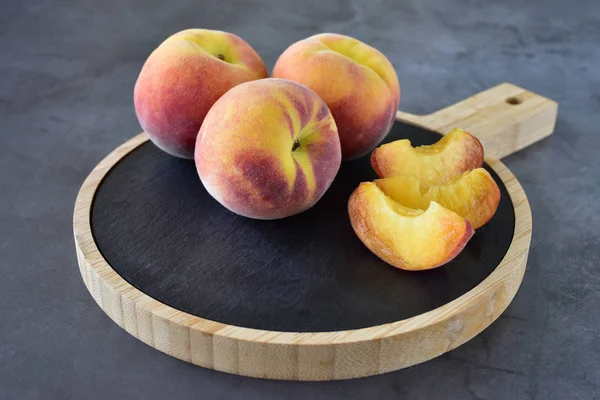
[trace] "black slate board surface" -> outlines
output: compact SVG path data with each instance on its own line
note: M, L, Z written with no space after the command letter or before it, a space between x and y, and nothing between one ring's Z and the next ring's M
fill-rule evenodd
M370 166L368 156L343 164L331 188L313 208L301 214L281 220L261 221L240 217L225 209L205 191L196 173L194 163L167 156L148 141L129 154L111 170L98 189L92 209L92 228L98 247L109 264L128 282L150 296L177 309L205 318L233 325L267 330L308 332L356 329L402 320L434 309L459 297L484 280L501 261L511 242L514 230L514 211L506 190L498 176L486 166L500 187L502 196L497 213L487 225L479 229L460 255L446 265L431 271L415 272L401 271L381 261L362 244L352 230L347 213L347 199L360 182L377 178ZM440 139L438 134L398 121L384 142L407 138L415 145L430 144Z

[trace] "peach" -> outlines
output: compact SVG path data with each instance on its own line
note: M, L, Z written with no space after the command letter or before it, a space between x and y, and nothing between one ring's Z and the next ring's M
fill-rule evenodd
M341 142L343 159L353 159L366 154L382 141L389 132L394 121L400 98L400 88L397 76L391 62L378 50L353 38L337 34L325 33L307 38L293 44L283 52L277 61L272 74L275 77L288 79L302 84L314 90L327 104L333 115L337 125Z
M475 230L487 223L496 212L500 199L500 190L491 175L484 168L477 168L462 175L447 183L425 187L421 186L417 177L413 175L404 175L375 180L374 183L388 196L393 200L406 207L425 210L433 200L444 207L456 213L469 221Z
M140 124L155 145L169 154L184 158L193 158L195 142L199 129L210 107L228 90L241 83L267 77L267 71L261 59L248 43L237 36L226 32L198 29L189 29L177 33L169 37L153 51L143 66L134 88L134 98L135 110Z
M469 170L483 166L484 154L483 147L478 139L467 132L463 130L456 128L432 145L413 148L409 140L400 140L385 144L375 149L371 155L371 164L377 175L381 178L399 175L416 175L420 183L427 186L447 182Z
M405 207L388 197L376 184L369 182L362 182L352 194L348 203L348 210L352 227L361 241L376 255L384 261L398 268L406 270L423 270L435 268L450 261L459 254L473 234L473 230L469 222L457 214L432 201L425 211Z
M198 135L195 153L195 160L198 173L207 191L226 208L242 216L259 219L277 219L300 213L315 204L330 186L339 169L341 161L341 149L335 121L325 103L312 90L291 81L270 78L241 84L230 90L216 102L207 115Z

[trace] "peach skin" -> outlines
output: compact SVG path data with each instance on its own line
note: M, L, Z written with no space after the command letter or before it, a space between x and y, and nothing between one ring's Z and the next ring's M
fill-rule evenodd
M335 122L325 103L312 90L291 81L270 78L241 84L232 89L217 101L208 114L200 130L196 143L195 160L198 173L207 191L226 208L242 216L259 219L273 219L282 218L302 212L316 203L330 186L339 169L341 161L340 143Z
M316 92L327 104L337 124L341 142L343 159L352 159L365 155L384 139L390 130L395 118L400 98L400 88L398 78L390 61L378 50L351 37L329 33L325 33L310 37L293 44L283 52L277 61L272 73L274 77L289 79L307 86Z
M426 187L421 186L417 177L413 175L404 175L375 180L374 183L389 197L400 204L407 207L426 210L432 200L444 207L456 213L469 221L474 229L478 229L489 221L496 212L500 199L500 189L490 174L484 168L478 168L464 173L448 183Z
M267 71L261 59L251 46L238 36L225 32L200 29L190 29L176 33L168 38L153 51L145 63L136 82L134 90L134 100L135 110L140 124L152 142L159 148L172 155L183 158L193 158L195 142L199 129L210 107L229 89L241 83L267 77Z
M371 155L371 165L380 178L402 175L414 175L418 177L420 183L427 186L435 184L441 184L447 182L469 170L482 167L484 158L484 150L479 140L474 136L463 130L456 128L432 145L413 148L409 140L400 140L385 144L375 149Z
M473 230L469 222L455 213L432 201L425 211L407 208L394 201L383 193L376 184L363 181L352 194L348 203L348 210L352 227L361 241L376 255L384 261L400 269L414 271L432 269L447 263L457 256L472 236Z

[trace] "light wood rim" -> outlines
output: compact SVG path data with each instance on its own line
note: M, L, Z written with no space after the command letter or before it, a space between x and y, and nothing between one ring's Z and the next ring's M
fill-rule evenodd
M95 167L82 185L75 204L73 225L77 255L80 271L86 286L95 300L108 316L129 333L156 349L188 362L205 367L236 374L273 379L302 380L327 380L352 378L384 373L413 365L438 356L466 342L491 324L506 308L519 288L525 269L531 239L532 221L528 200L519 182L503 163L495 159L485 159L506 186L515 210L515 230L512 242L504 258L493 272L480 284L460 297L438 308L423 314L396 322L355 330L307 333L267 331L234 326L212 321L177 310L154 299L129 284L103 258L93 238L90 219L95 193L109 170L130 152L148 140L143 132L127 141L112 152Z

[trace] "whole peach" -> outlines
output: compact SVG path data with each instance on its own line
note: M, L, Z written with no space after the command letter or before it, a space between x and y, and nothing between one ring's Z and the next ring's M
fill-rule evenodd
M282 218L302 212L315 204L330 186L339 169L341 161L340 143L335 122L326 104L314 92L302 85L286 80L269 78L245 83L233 88L218 100L208 113L197 137L195 156L196 167L201 180L207 191L226 208L242 216L259 219L273 219Z
M190 29L176 33L165 40L158 48L153 51L143 66L134 88L134 101L136 113L141 126L155 145L169 154L184 158L193 158L195 142L199 129L210 107L228 90L241 83L267 77L267 72L263 62L251 46L238 36L226 32L198 29Z
M312 89L325 101L332 113L337 125L341 142L343 159L351 159L359 157L367 153L380 143L389 132L394 121L400 98L400 88L397 76L392 65L386 57L376 49L351 37L336 34L324 33L307 38L291 45L279 58L273 70L273 76L298 82Z

